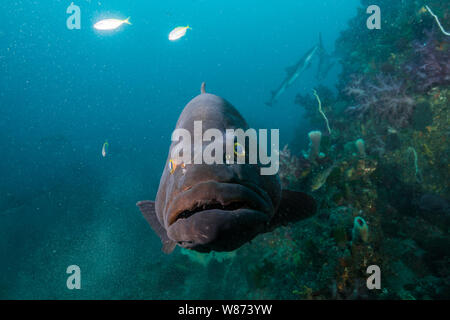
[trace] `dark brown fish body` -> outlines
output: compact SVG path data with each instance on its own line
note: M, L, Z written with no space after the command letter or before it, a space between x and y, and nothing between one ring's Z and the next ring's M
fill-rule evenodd
M155 202L149 201L142 201L137 204L144 216L163 242L163 251L170 253L176 245L203 252L216 251L232 251L261 233L268 232L277 227L313 215L316 209L314 200L306 194L281 189L278 175L261 175L259 164L192 164L186 164L183 169L177 168L172 174L169 169L170 152L177 143L173 142L169 150L169 155L161 179ZM225 100L217 96L205 93L202 85L202 94L196 97L187 104L180 116L175 128L184 128L190 132L193 140L194 121L202 121L202 129L217 128L225 134L226 129L248 129L247 123L235 108Z

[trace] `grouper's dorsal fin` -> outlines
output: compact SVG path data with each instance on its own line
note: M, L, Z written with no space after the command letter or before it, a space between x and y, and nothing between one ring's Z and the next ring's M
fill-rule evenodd
M205 90L206 85L205 82L202 82L201 87L201 94L207 93L206 92L206 88Z
M317 207L315 200L312 197L305 193L283 189L282 191L282 195L279 207L277 211L270 221L268 225L268 232L278 227L310 217L316 213Z
M136 204L139 208L144 217L147 221L151 227L160 238L163 245L162 250L164 253L169 254L173 251L176 245L176 242L168 238L166 230L164 228L160 223L157 218L155 208L155 201L141 201Z

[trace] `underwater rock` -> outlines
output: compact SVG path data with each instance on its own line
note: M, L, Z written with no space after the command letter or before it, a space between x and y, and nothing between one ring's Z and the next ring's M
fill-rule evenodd
M338 226L332 231L332 235L337 245L342 247L345 246L348 240L347 235L346 229L342 226Z
M391 131L387 133L385 145L386 150L391 151L399 149L401 146L401 141L399 136L397 132L395 131Z
M395 70L395 65L389 62L385 62L380 66L380 70L384 73L389 74L391 74L395 73L396 69Z
M384 156L387 150L387 141L384 140L383 137L378 134L375 134L367 139L370 146L367 151L370 156L374 156L380 158ZM396 132L395 130L392 131Z
M415 130L419 131L423 131L425 130L427 126L431 125L433 120L433 117L430 104L427 102L421 102L416 105L413 115L412 120L412 125Z
M280 166L279 171L279 176L283 187L288 188L307 176L311 173L311 164L308 160L303 157L298 157L292 154L291 150L289 148L286 144L283 149L279 153L279 162Z
M427 193L429 194L425 194L420 198L419 203L419 205L420 209L431 213L449 213L450 209L449 202L445 199L437 195Z
M345 177L346 179L351 181L360 179L369 175L377 169L378 163L376 160L371 160L359 159L356 164L345 171Z

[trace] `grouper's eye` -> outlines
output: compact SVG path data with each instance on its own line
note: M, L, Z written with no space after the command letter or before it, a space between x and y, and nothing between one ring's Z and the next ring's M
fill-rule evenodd
M239 143L237 141L234 145L234 151L235 155L241 157L245 157L246 154L245 151L244 147Z
M177 168L178 166L182 168L183 170L183 175L185 171L185 164L182 162L179 166L173 159L169 159L168 166L170 174L173 174Z
M170 174L173 174L175 172L176 166L175 161L174 163L173 159L170 159L168 163L169 170Z

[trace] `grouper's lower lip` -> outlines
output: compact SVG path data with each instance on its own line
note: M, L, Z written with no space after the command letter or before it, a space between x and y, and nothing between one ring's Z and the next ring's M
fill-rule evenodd
M167 233L169 238L175 241L181 246L187 248L195 248L199 251L208 251L212 250L221 251L230 251L236 249L246 242L250 240L259 233L263 231L265 224L271 219L267 214L260 211L249 209L240 209L229 211L215 209L213 210L207 210L198 212L186 219L179 219L168 228Z
M258 211L269 218L273 209L271 201L269 197L264 191L257 189L257 191L252 190L257 188L256 186L252 189L241 184L216 182L217 181L206 181L198 184L177 196L168 207L167 226L169 228L179 220L186 222L201 213L219 213L223 214L228 213L236 213L240 210Z

